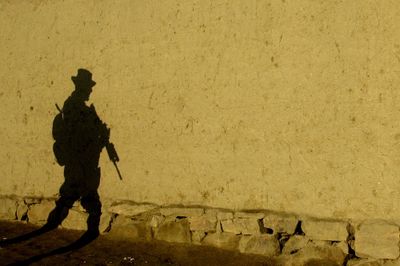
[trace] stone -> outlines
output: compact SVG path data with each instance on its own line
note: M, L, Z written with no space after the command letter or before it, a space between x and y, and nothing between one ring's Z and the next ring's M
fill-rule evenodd
M233 213L231 212L221 212L223 211L217 213L217 219L222 221L223 220L233 219Z
M193 231L194 231L215 232L216 230L217 220L215 216L215 218L206 216L207 215L202 215L204 216L198 216L190 217L188 218L190 226L190 230Z
M208 218L207 219L213 220L217 221L218 220L217 215L218 211L215 209L205 209L204 216Z
M260 234L260 227L257 220L250 218L236 218L232 219L228 220L222 220L221 223L223 232L225 232L237 234L242 234L247 235Z
M288 215L268 214L263 219L263 226L266 228L272 229L274 234L279 233L283 233L291 235L295 232L297 225L299 221L298 220L295 216Z
M64 220L61 225L62 227L66 229L83 230L87 231L87 220L88 214L79 210L79 208L71 208L69 211L68 216Z
M232 220L235 225L243 235L256 235L261 233L260 228L260 226L258 222L259 221L254 218L236 218Z
M397 260L388 260L384 261L383 266L400 266L400 259L395 259Z
M353 250L355 250L355 240L353 239L348 241L349 247Z
M18 200L17 203L16 216L17 220L21 220L26 217L28 210L28 205L22 200Z
M233 233L238 235L241 234L241 231L239 227L235 224L233 219L229 219L231 220L223 220L219 223L221 223L222 232Z
M246 218L259 219L263 219L265 215L265 213L257 212L235 212L234 215L235 218Z
M0 219L7 220L14 220L17 218L16 214L17 210L17 201L9 198L0 198Z
M140 214L154 210L158 208L156 205L150 204L142 204L122 203L117 203L119 204L115 204L111 205L108 209L108 212L129 217L135 216Z
M258 236L242 236L239 242L239 251L243 253L255 254L270 257L279 255L280 251L280 245L278 241L275 236L269 235L260 235Z
M219 211L216 209L205 209L204 212L205 215L209 217L213 217L217 218L217 215Z
M229 219L227 220L221 220L220 224L221 222L222 231L228 233L239 234L242 232L236 226L233 221L233 219Z
M81 204L80 200L78 200L74 202L71 209L74 209L82 212L86 212L86 210Z
M191 234L192 243L195 244L199 245L206 235L206 233L202 231L192 231Z
M332 245L332 241L318 240L310 240L310 242L308 244L310 245L322 247L330 246Z
M202 244L203 245L211 246L223 249L232 250L237 250L240 239L240 236L230 233L223 232L221 233L213 233L207 234L205 238L203 239Z
M50 213L55 207L55 202L53 201L49 201L45 200L38 204L34 204L30 206L27 214L28 216L28 221L33 224L42 225L46 223L48 216Z
M296 253L297 252L306 246L310 241L310 239L308 237L300 235L294 235L289 238L289 239L284 245L283 249L282 250L282 254L287 254L287 255Z
M108 231L110 228L110 224L112 220L113 216L112 214L107 212L108 211L103 211L100 220L99 229L100 233L104 233Z
M166 221L160 225L160 226L155 232L155 239L169 242L184 243L190 243L191 241L191 237L188 219L180 219L176 221Z
M246 247L248 242L252 237L251 235L244 235L242 236L241 236L238 244L238 248L239 252L244 253L244 251Z
M41 199L39 198L31 197L27 197L22 200L24 201L26 205L39 204L41 203Z
M337 247L341 249L344 254L349 254L349 246L347 242L345 241L339 241L341 242L336 242L332 244L335 247Z
M165 218L164 216L158 215L154 215L150 218L149 225L152 227L157 228L164 222Z
M354 260L350 260L347 262L347 266L383 266L385 265L383 261L384 260L368 259L352 259Z
M129 217L121 215L116 217L115 217L111 223L111 228L107 235L120 239L145 240L152 240L152 233L150 225L144 221L133 220Z
M337 247L329 246L316 246L310 243L309 243L297 252L291 255L283 255L284 261L284 266L300 266L313 265L336 266L340 266L344 264L345 259L346 255Z
M202 208L160 208L159 210L162 215L167 216L172 216L179 217L177 216L186 217L200 216L204 214L204 209Z
M375 221L370 221L363 223L356 228L355 235L355 239L354 246L356 255L361 258L388 259L394 259L398 258L400 254L399 249L399 230L398 226L382 221L377 220Z
M302 229L306 236L314 240L318 240L341 241L346 241L349 234L347 230L348 222L337 221L319 220L310 219L302 221Z

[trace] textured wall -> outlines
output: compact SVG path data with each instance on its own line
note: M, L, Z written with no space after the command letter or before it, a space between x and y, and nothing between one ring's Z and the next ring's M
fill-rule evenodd
M121 157L120 168L125 179L120 182L104 151L101 162L103 172L100 193L103 198L114 198L161 204L197 204L218 207L255 209L259 208L310 214L315 216L356 218L373 217L400 218L399 200L400 140L400 28L400 3L396 1L210 1L105 1L101 0L81 1L0 0L0 127L1 151L0 155L1 195L11 194L46 197L55 195L63 180L62 169L55 162L52 150L51 125L57 112L54 103L62 104L74 88L70 78L80 66L91 70L97 84L91 97L101 118L112 128L111 137Z

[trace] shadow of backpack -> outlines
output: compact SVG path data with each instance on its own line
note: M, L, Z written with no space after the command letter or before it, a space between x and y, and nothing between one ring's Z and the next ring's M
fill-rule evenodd
M57 162L60 166L64 166L66 162L66 157L67 133L67 129L63 114L61 110L58 111L60 111L55 117L53 121L52 134L53 138L55 141L53 145L53 152L55 156Z

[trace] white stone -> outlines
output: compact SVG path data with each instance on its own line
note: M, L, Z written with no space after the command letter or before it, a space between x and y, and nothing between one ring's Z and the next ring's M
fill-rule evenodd
M284 245L282 252L284 254L292 254L297 252L306 246L310 241L310 240L308 237L300 235L293 235L295 236L291 236L287 242Z
M79 210L72 208L71 210L70 208L68 215L64 220L61 225L62 227L67 229L82 230L87 230L87 220L88 214Z
M355 240L353 239L348 241L349 247L353 250L355 250Z
M336 247L340 248L343 252L345 254L349 254L349 246L347 242L345 241L339 241L341 242L336 242L332 244L335 248Z
M231 212L221 212L223 211L217 213L217 219L222 221L223 220L233 219L233 213Z
M238 248L239 252L244 253L244 251L246 247L248 242L252 237L251 235L244 235L242 236L241 236L238 244Z
M131 239L152 240L152 233L151 228L149 224L143 221L139 221L133 220L130 217L122 216L123 215L115 217L111 224L111 229L108 234L113 237L115 237L119 239L123 238L124 239Z
M354 260L350 260L347 262L347 266L383 266L385 265L383 261L384 260L368 259L352 259Z
M221 223L222 231L228 233L239 234L242 232L236 226L233 221L233 219L228 219L230 220L222 220Z
M40 225L46 223L48 216L50 213L55 207L55 202L53 201L49 201L45 200L47 201L43 201L39 204L35 204L30 206L28 212L28 218L30 223L36 224Z
M238 248L238 244L240 239L240 236L231 233L227 233L223 232L221 233L215 233L207 234L205 238L203 239L202 244L202 245L206 245L224 249L232 250L236 250Z
M233 222L240 232L244 235L253 235L260 234L260 226L258 222L259 221L254 218L237 218L233 219Z
M331 241L321 240L309 240L311 241L307 244L310 245L319 247L323 247L332 246L332 242Z
M319 220L309 219L303 221L301 226L303 231L308 238L315 240L319 240L340 241L346 241L348 236L347 228L348 224L347 222L337 221Z
M384 261L383 266L400 266L400 259L395 259L397 260L388 260Z
M25 216L26 216L28 211L28 207L23 200L19 200L17 203L16 215L18 220L20 220Z
M112 205L108 208L108 212L117 214L127 216L127 217L134 216L147 212L152 210L157 209L157 206L152 204L139 204L123 203L119 203L117 204Z
M214 221L218 221L217 214L219 212L215 209L205 209L204 215L202 215L208 218L206 219L209 219L213 221L216 220Z
M274 234L279 233L285 233L290 235L294 234L296 227L298 223L298 219L295 216L289 215L268 214L264 217L263 222L264 228L268 228L272 229Z
M216 232L216 227L217 221L216 217L209 217L205 215L201 216L197 216L191 217L188 218L190 226L190 230L193 231Z
M191 241L191 236L189 227L189 223L187 219L181 219L177 221L166 221L160 225L160 226L155 232L155 239L169 242L184 243L190 243Z
M270 235L259 235L257 236L242 236L242 237L239 243L239 251L243 253L245 253L261 255L270 257L278 255L280 252L280 246L279 242L274 236Z
M113 215L105 211L104 210L100 218L99 230L101 234L107 232L108 229L110 229L110 225Z
M150 218L149 225L152 227L157 228L164 222L165 218L164 216L158 215L154 215Z
M26 203L25 204L29 205L36 204L40 204L41 200L40 198L36 198L32 197L33 198L29 197L27 197L22 200Z
M217 221L216 232L220 233L223 232L222 227L221 221Z
M388 259L394 259L398 258L400 254L399 249L399 230L398 226L388 223L384 221L370 221L360 224L355 232L355 240L354 244L355 250L357 256L363 258Z
M204 214L204 209L202 208L160 208L160 213L165 216L178 216L187 217L200 216Z
M205 215L209 217L213 217L217 218L217 215L219 211L216 209L205 209L204 211Z
M78 200L74 202L71 209L74 209L82 212L86 212L86 210L81 204L80 200Z
M223 232L225 232L237 234L242 234L247 235L260 234L260 227L257 220L253 218L233 218L235 219L223 220L221 221L222 229Z
M191 235L192 243L195 244L201 244L201 242L204 238L206 235L206 233L202 231L193 231L192 233L191 231Z
M14 220L16 219L17 205L17 201L9 198L0 198L0 219L7 220Z

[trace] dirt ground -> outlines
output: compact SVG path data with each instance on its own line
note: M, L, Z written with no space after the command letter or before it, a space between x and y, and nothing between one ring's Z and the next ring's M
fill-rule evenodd
M82 235L82 231L57 229L31 239L7 245L0 246L0 265L112 265L275 265L274 261L269 260L261 256L244 255L237 252L226 251L209 247L189 245L173 244L156 241L150 242L130 241L114 239L110 236L102 235L92 242L85 246L79 249L58 254L48 254L52 251L72 243ZM10 239L38 229L34 225L18 222L10 222L0 221L0 240Z

